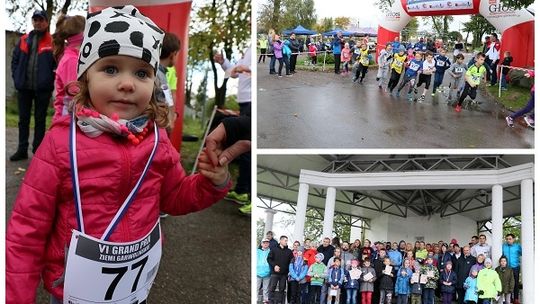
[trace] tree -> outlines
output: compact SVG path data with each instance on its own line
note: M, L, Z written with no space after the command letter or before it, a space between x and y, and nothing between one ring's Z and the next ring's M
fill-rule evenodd
M267 0L267 3L261 4L261 8L258 13L257 22L257 28L262 32L266 32L270 29L274 29L279 34L281 27L280 22L280 18L283 13L282 6L282 0Z
M376 0L375 2L376 4L382 12L384 12L388 11L393 4L395 0Z
M449 33L448 32L448 36L449 40L454 41L462 40L463 38L461 34L457 31L453 31Z
M322 22L319 24L317 24L315 28L317 32L321 33L329 31L333 29L334 27L334 23L333 18L323 18Z
M500 0L500 3L504 4L505 6L517 9L525 8L533 4L534 4L535 1L533 0Z
M304 238L308 238L312 240L319 241L325 236L322 235L323 231L323 225L322 220L318 219L320 215L317 210L313 209L308 209L306 213L306 219L304 227ZM339 223L334 222L334 227L333 235L328 237L340 236L338 237L342 240L350 240L350 235L351 227L347 225ZM295 222L295 217L291 215L288 217L284 217L283 224L287 226L293 226ZM303 239L298 241L303 242Z
M283 0L284 9L279 26L280 26L280 30L293 28L299 25L301 25L308 29L312 28L315 24L317 19L315 13L314 4L314 0L304 0L300 1L296 0Z
M472 48L476 48L482 44L482 37L487 33L495 32L495 28L481 15L473 15L470 21L463 23L464 27L464 31L467 33L466 40L467 41L470 32L473 36Z
M418 20L416 17L413 17L407 25L401 32L402 40L400 41L409 41L411 37L416 35L419 27Z
M205 123L205 113L207 97L208 72L207 68L204 73L204 76L202 81L199 85L196 96L195 97L197 104L195 105L197 105L196 109L201 111L202 115L201 116L201 125L204 129Z
M80 0L67 0L63 1L57 0L44 0L26 1L6 0L6 9L7 15L13 26L15 31L20 32L24 32L27 27L27 18L31 12L37 9L42 10L46 12L50 23L54 23L58 14L62 13L67 14L70 9L75 10L87 10L89 2Z
M215 94L215 103L220 108L224 108L228 77L223 79L220 85L219 83L218 70L213 57L216 49L221 48L225 57L230 59L235 49L243 51L250 38L251 29L250 31L251 1L247 0L214 0L201 6L196 13L196 19L190 26L191 37L190 40L190 54L192 59L197 62L205 62L210 61L210 65L213 73L213 82Z
M265 225L265 221L261 218L259 218L256 223L256 237L257 245L260 244L263 238L264 236L265 238L265 230L264 232Z
M351 22L349 17L337 17L334 19L334 23L336 28L345 29L349 26Z
M449 23L453 21L453 16L425 16L427 17L422 17L426 25L431 26L436 32L436 36L442 38L443 40L447 40L448 38L449 27Z

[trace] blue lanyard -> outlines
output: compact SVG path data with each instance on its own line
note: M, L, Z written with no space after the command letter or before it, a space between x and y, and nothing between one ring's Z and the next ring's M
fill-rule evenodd
M82 233L84 233L84 225L78 175L76 151L76 132L75 113L73 113L70 126L70 137L69 141L70 145L70 160L72 183L78 227L78 230ZM101 238L101 240L108 240L110 236L133 201L148 170L155 154L159 140L159 132L156 124L154 121L154 134L155 132L154 145L152 151L142 173L134 187L129 194L118 211Z

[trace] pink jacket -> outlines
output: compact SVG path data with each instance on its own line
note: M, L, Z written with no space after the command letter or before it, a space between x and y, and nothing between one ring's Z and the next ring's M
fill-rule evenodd
M350 49L346 48L343 48L341 54L341 62L346 62L350 61L351 57Z
M77 227L71 177L68 140L70 116L64 116L54 123L31 162L20 189L8 224L6 236L6 300L8 304L35 304L36 291L42 276L46 290L59 299L63 299L63 283L61 279L64 271L64 258L71 239L71 230ZM104 134L92 139L77 130L77 152L82 206L86 233L99 239L141 174L152 149L154 136L152 129L139 145L134 146L125 139ZM205 209L223 198L230 187L230 182L226 187L218 189L206 178L198 174L187 176L180 165L178 152L173 148L164 130L160 128L160 139L154 159L135 199L109 239L113 242L127 242L137 240L148 233L159 217L160 210L172 215L181 215Z
M56 95L53 106L54 106L55 112L53 117L53 121L57 120L62 116L62 112L64 107L65 86L69 83L77 80L77 74L78 56L79 52L76 48L68 47L70 48L65 48L64 53L61 58L58 64L56 71L55 83Z

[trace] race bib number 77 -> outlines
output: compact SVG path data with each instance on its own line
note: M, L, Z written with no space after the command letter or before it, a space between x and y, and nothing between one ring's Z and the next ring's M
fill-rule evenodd
M160 227L158 222L149 234L135 242L125 243L114 243L100 240L76 231L73 232L67 260L64 288L64 304L114 303L119 304L127 304L144 303L147 297L157 272L161 255Z

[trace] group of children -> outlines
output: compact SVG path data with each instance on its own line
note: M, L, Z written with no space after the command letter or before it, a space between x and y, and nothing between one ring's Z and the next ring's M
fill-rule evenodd
M397 53L392 52L392 44L387 44L385 49L381 51L378 57L378 63L379 67L377 77L378 84L381 89L388 78L388 84L384 90L395 96L399 97L402 90L408 85L407 97L409 101L425 101L426 95L431 85L431 78L434 77L434 81L431 96L434 96L442 91L441 87L445 73L449 69L450 81L450 91L446 102L451 103L459 96L460 104L455 108L457 112L461 111L461 104L467 95L474 99L476 94L458 94L460 90L463 86L463 82L469 82L471 73L464 62L464 56L460 53L455 57L456 61L452 64L446 54L446 49L440 48L438 54L434 54L430 51L423 53L410 50L405 54L405 47L400 46ZM424 84L424 88L419 98L417 97L418 89Z
M419 257L405 258L396 266L392 261L392 257L384 255L375 261L374 267L370 257L364 257L362 266L359 266L359 259L353 259L345 264L340 257L333 257L326 266L323 262L324 256L321 252L314 255L314 262L308 266L308 259L298 251L289 266L289 284L294 285L290 303L331 304L337 303L356 304L359 292L362 304L372 304L372 296L375 291L380 295L378 304L391 304L394 296L397 304L430 304L434 304L436 291L437 290L443 304L452 304L456 291L458 279L457 274L453 269L453 263L449 260L442 265L435 264L436 260L432 255L427 255L426 259ZM481 266L471 268L468 276L463 285L465 296L461 301L468 304L475 303L482 304L501 303L511 304L510 298L515 283L512 270L508 265L507 257L503 256L499 260L499 265L494 271L491 259L486 258ZM300 298L299 291L299 284L305 284L305 289L309 292L308 297ZM321 291L325 289L326 298L321 298Z

